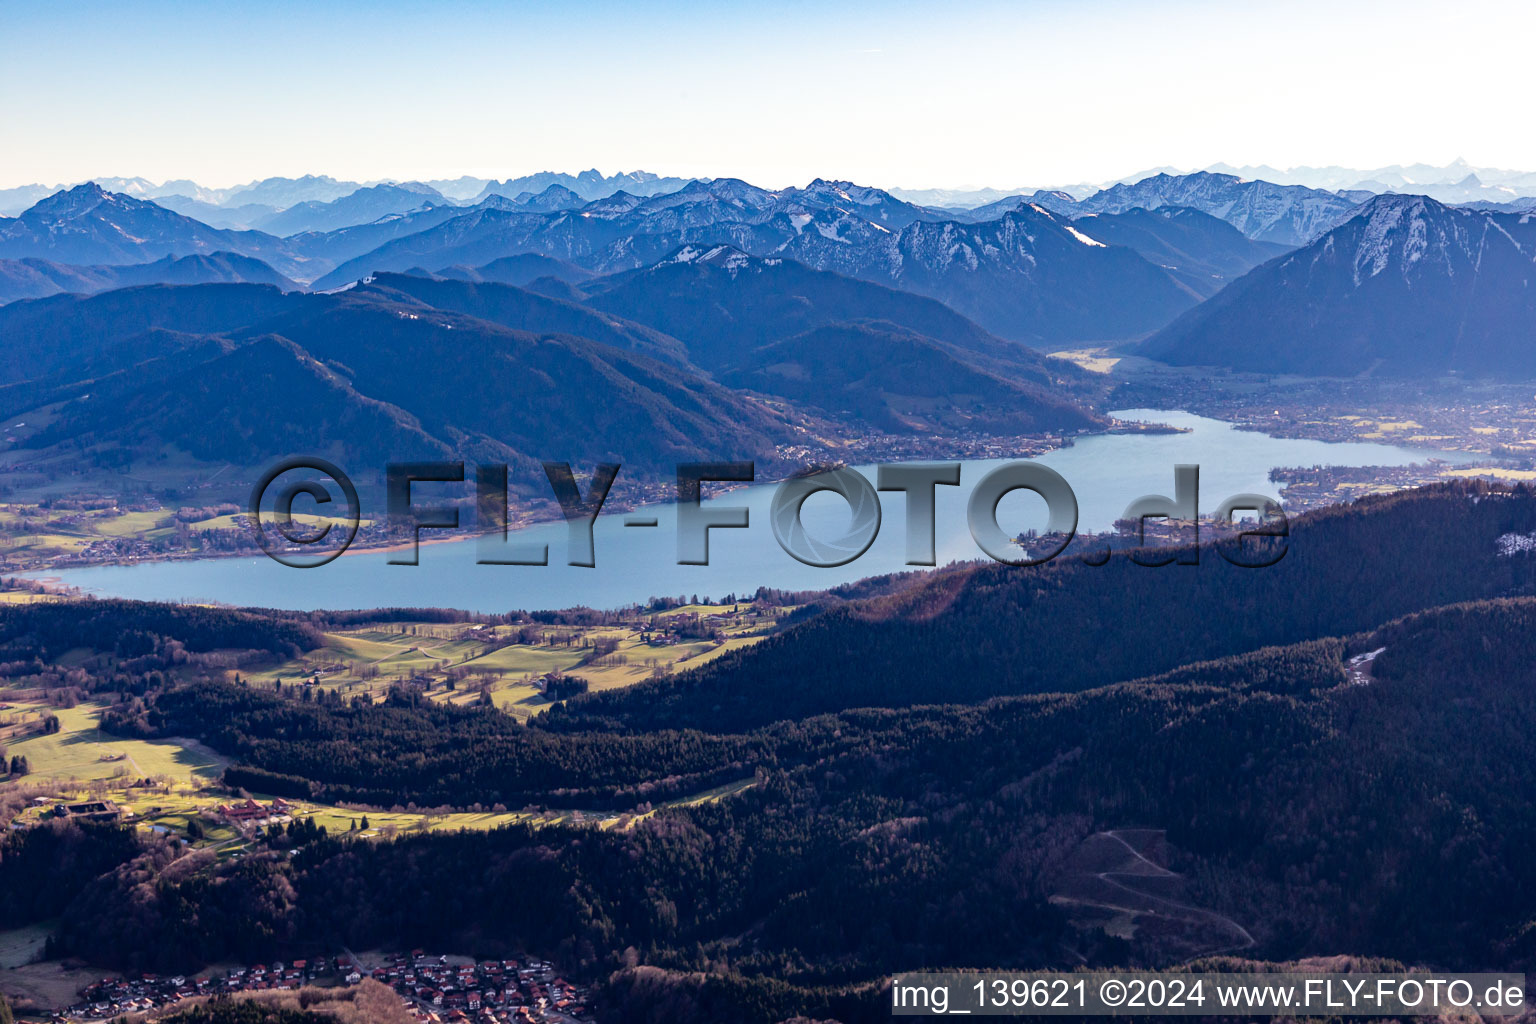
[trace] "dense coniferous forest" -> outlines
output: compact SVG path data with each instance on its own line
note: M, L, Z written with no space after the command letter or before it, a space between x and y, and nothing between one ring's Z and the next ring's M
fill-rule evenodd
M937 576L929 583L823 614L752 649L732 653L689 675L574 699L547 718L546 727L565 731L688 728L730 732L850 707L981 700L995 695L1079 690L1266 646L1368 629L1397 616L1447 603L1533 591L1536 566L1527 556L1501 556L1498 537L1536 532L1536 495L1524 486L1511 491L1477 483L1445 485L1326 509L1293 522L1284 557L1268 568L1238 568L1206 546L1197 565L1142 566L1119 552L1098 568L1066 556L1039 568L995 565ZM1247 547L1233 558L1253 558Z
M74 894L95 879L142 852L143 844L131 829L113 824L85 822L51 822L36 828L9 833L0 842L0 878L4 879L5 900L0 903L0 928L10 928L54 917L65 909Z
M0 659L52 658L76 648L97 649L108 639L115 645L107 652L130 658L152 649L154 636L172 638L187 650L252 649L287 657L319 647L323 641L319 630L298 619L286 620L269 615L204 606L93 599L81 601L8 605L0 617Z
M413 802L429 806L503 803L513 807L531 803L629 808L642 801L678 796L748 775L768 755L765 741L751 737L663 731L637 736L600 735L568 738L529 728L497 710L436 704L397 690L384 705L337 705L291 701L268 690L212 681L175 688L148 701L123 704L108 710L103 726L122 735L193 735L241 759L227 781L256 790L284 795L389 804Z
M1521 852L1536 836L1536 821L1524 796L1536 783L1525 740L1536 721L1536 601L1522 600L1449 607L1389 624L1371 635L1278 648L1081 694L1010 697L981 705L859 710L802 723L781 738L787 750L801 733L837 732L840 746L761 773L755 786L727 802L667 810L623 832L517 827L482 833L415 836L382 843L327 839L306 846L302 857L252 857L228 864L158 845L80 888L66 911L60 947L83 956L164 968L217 956L258 956L309 944L461 943L539 949L598 972L627 947L655 966L785 978L805 986L854 983L910 965L1159 963L1167 937L1125 944L1096 932L1050 899L1073 875L1085 840L1108 829L1164 828L1175 868L1192 880L1189 902L1238 922L1254 939L1246 954L1279 958L1346 949L1461 967L1527 962L1536 873ZM1373 682L1358 686L1340 668L1342 654L1384 646Z

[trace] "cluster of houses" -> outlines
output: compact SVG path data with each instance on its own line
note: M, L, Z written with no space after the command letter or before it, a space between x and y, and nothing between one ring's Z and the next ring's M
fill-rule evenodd
M99 981L80 991L82 1002L54 1015L54 1021L65 1022L110 1019L127 1014L145 1013L191 998L250 991L293 990L326 978L342 977L349 968L342 968L339 960L301 960L289 964L277 963L230 970L224 977L195 978L149 974Z
M244 992L296 990L307 985L357 985L367 976L393 988L420 1024L586 1024L591 1021L586 990L561 978L547 961L502 960L449 962L448 956L430 956L419 950L389 958L390 964L369 970L350 956L259 965L231 970L222 977L198 978L144 974L129 978L100 980L81 991L81 1002L53 1015L55 1024L112 1019L128 1014L148 1013L192 998Z
M422 1024L559 1024L590 1020L587 991L559 976L547 961L495 960L450 964L447 957L432 957L419 951L395 957L390 965L373 970L370 976L396 990Z
M150 560L156 558L160 552L156 546L144 540L133 537L105 537L91 542L74 552L61 554L55 564L60 566L97 564L102 561L125 561Z

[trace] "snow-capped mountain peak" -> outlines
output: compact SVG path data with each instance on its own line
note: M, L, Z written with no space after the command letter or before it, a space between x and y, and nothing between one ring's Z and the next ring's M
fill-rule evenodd
M1180 364L1213 362L1243 370L1338 375L1461 371L1527 373L1536 363L1531 324L1536 323L1536 221L1514 213L1449 207L1427 196L1387 194L1368 200L1358 213L1307 247L1259 267L1146 342L1145 354Z
M113 193L107 192L93 181L83 183L67 190L60 191L40 201L24 213L23 217L39 223L63 220L85 214L104 203L112 201Z

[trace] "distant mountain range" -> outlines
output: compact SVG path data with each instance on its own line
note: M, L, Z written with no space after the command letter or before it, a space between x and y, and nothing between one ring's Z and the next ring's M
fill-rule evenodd
M802 439L789 417L689 369L569 333L518 330L371 289L337 296L287 294L258 285L128 288L88 298L66 296L0 308L0 371L18 385L0 389L0 406L13 413L56 402L56 415L21 445L45 460L59 445L74 446L58 457L99 466L131 463L169 449L201 461L256 466L287 452L312 450L318 439L378 468L390 460L456 457L509 463L522 484L536 484L541 459L624 462L638 475L670 473L675 462L754 457L772 467L777 446Z
M1008 434L1091 429L1105 422L1083 408L1098 385L1074 366L999 340L936 301L811 268L787 259L753 257L724 245L705 250L689 245L653 268L596 279L581 288L582 300L596 309L648 324L682 341L691 360L728 383L811 406L834 418L852 417L893 433L955 431Z
M417 183L387 184L366 187L329 201L309 200L295 204L252 223L250 227L283 237L308 232L326 232L375 221L380 218L428 207L452 204L436 189Z
M1520 198L1536 197L1536 172L1473 166L1461 158L1441 167L1427 164L1391 165L1372 169L1298 166L1283 170L1269 165L1213 164L1201 170L1282 185L1297 185L1325 191L1413 194L1427 194L1445 203L1491 202L1500 204ZM1038 191L1032 188L997 189L993 188L910 189L893 187L888 190L903 201L952 209L969 209ZM1082 199L1118 184L1132 184L1159 174L1182 176L1196 172L1164 165L1111 181L1054 185L1049 189Z
M20 260L0 259L0 304L20 299L39 298L62 293L86 294L143 284L162 283L172 284L245 283L274 285L285 291L297 290L299 286L260 260L230 252L215 252L208 255L168 256L152 263L88 266L61 264L35 258Z
M1266 165L1233 166L1225 164L1213 165L1205 170L1278 183L1300 185L1318 189L1426 194L1443 202L1467 202L1482 199L1500 202L1519 197L1536 195L1536 172L1474 166L1459 158L1444 166L1424 164L1393 165L1369 169L1353 169L1336 166L1322 167L1299 166L1283 170Z
M523 287L541 279L548 279L574 286L597 275L568 262L536 254L522 254L500 258L480 267L456 265L439 269L435 276L448 279L506 284ZM421 276L432 276L419 268L413 268L411 272Z
M1536 215L1448 207L1426 197L1384 195L1372 199L1354 216L1304 248L1265 263L1146 341L1139 352L1175 364L1213 364L1244 370L1285 373L1410 375L1455 371L1511 377L1536 375Z
M264 261L278 276L323 290L344 287L374 272L483 267L514 256L541 256L597 274L644 268L686 245L729 245L749 255L788 257L813 267L937 298L1005 338L1041 345L1134 338L1156 329L1276 251L1190 209L1179 217L1140 217L1136 226L1103 220L1091 224L1105 239L1073 226L1066 214L1114 215L1179 199L1203 205L1251 234L1288 235L1311 223L1308 210L1350 207L1336 196L1293 189L1271 194L1246 183L1152 179L1138 191L1104 193L1079 203L1060 193L1012 199L960 215L906 203L883 190L820 178L803 187L769 191L736 179L715 179L646 197L620 190L590 203L559 181L510 198L494 193L472 207L460 207L429 186L370 185L328 201L308 200L277 214L247 204L250 220L271 230L217 228L144 200L86 185L48 197L14 219L0 219L0 257L82 266L116 265L225 251ZM47 290L34 281L12 288L12 298ZM259 198L298 186L286 180L257 192ZM338 184L327 179L306 184L335 191Z
M677 190L693 179L658 175L644 170L606 175L592 169L574 174L547 171L503 180L471 176L410 182L338 180L325 175L305 175L298 178L274 177L224 189L208 188L186 178L157 183L138 177L100 177L92 179L105 190L152 200L220 227L256 227L250 222L219 223L214 211L258 207L272 214L304 202L331 202L366 187L395 184L431 188L453 203L472 205L494 194L515 199L522 193L537 194L556 183L589 202L622 191L642 197ZM1446 203L1485 201L1499 203L1536 195L1536 172L1474 166L1461 158L1441 167L1427 164L1392 165L1372 169L1298 166L1284 170L1268 165L1212 164L1203 171L1327 191L1426 194ZM885 191L905 203L948 210L970 209L1020 195L1032 195L1037 188L889 188ZM1053 185L1050 189L1081 199L1119 184L1132 184L1159 174L1181 176L1193 172L1162 165L1116 179ZM0 190L0 216L14 215L68 185L32 184Z
M910 189L892 187L887 190L895 197L905 202L950 211L957 214L978 207L1029 194L1037 190L1029 188L1000 189L996 188L961 189ZM1098 190L1096 186L1081 191L1082 196L1089 195ZM1076 194L1071 187L1059 189L1070 196Z
M1040 357L1016 345L1005 343L943 304L927 298L812 268L786 259L753 257L728 246L683 246L653 267L597 278L578 289L579 300L604 313L646 323L683 342L693 363L713 370L738 365L751 350L833 323L876 321L889 323L966 351L991 357L1014 356L1039 364Z
M1030 344L1050 346L1072 341L1122 339L1148 332L1199 301L1200 296L1132 249L1103 243L1040 207L1028 206L981 224L915 222L895 232L867 227L865 223L838 213L824 212L780 249L813 266L898 287L944 301L995 333Z
M1225 221L1190 207L1165 206L1154 209L1134 208L1120 213L1088 214L1072 222L1076 228L1105 243L1131 248L1153 263L1168 270L1177 280L1204 298L1214 294L1228 283L1264 262L1291 249L1287 244L1253 240Z
M261 204L249 204L225 206L176 194L153 199L157 205L200 221L212 227L234 230L245 230L253 228L262 221L278 215L281 211L272 206Z
M144 200L105 191L93 184L84 184L42 200L16 218L0 218L0 259L42 258L52 262L82 265L144 263L185 255L230 252L264 261L285 276L308 280L303 261L281 239L260 232L219 230Z
M429 185L414 183L365 186L333 200L308 200L283 208L262 204L220 206L176 195L156 199L157 204L214 226L236 229L255 229L281 236L334 231L414 211L438 207L455 208L459 205Z
M735 179L718 179L647 199L621 192L573 210L546 212L531 204L483 205L447 218L435 210L422 230L403 233L315 281L315 288L337 288L377 271L481 265L509 254L540 254L602 273L645 268L687 244L704 248L724 244L752 255L786 257L813 267L938 298L997 334L1034 345L1133 337L1154 330L1214 291L1224 281L1274 255L1278 248L1251 242L1212 219L1197 230L1194 210L1179 219L1150 219L1124 236L1129 245L1102 242L1040 206L1016 203L982 223L958 222L946 213L906 204L885 192L844 182L814 181L805 187L771 192Z
M554 172L542 172L499 182L492 180L487 182L475 198L478 202L495 195L516 199L523 194L536 195L556 186L574 193L579 199L588 202L606 197L620 191L637 196L649 196L676 191L694 179L661 176L645 171L621 172L606 177L594 168L574 175Z
M572 190L584 201L602 198L620 190L636 195L651 195L678 189L693 179L661 176L644 171L622 172L607 176L594 169L574 174L543 172L502 181L465 175L459 178L404 182L386 181L361 182L340 180L324 175L305 175L298 178L274 177L224 189L207 188L187 179L169 180L158 184L143 178L99 177L91 180L105 191L120 193L137 199L152 200L213 224L219 210L230 216L249 216L253 210L272 215L306 203L330 203L364 189L388 185L436 192L446 201L459 204L475 204L494 194L513 199L523 192L538 194L554 184ZM0 190L0 216L17 214L44 198L71 186L33 184ZM257 227L252 222L214 226Z
M236 206L272 230L218 228L144 199L86 184L47 196L15 218L0 218L0 301L152 283L241 282L336 291L378 273L513 285L568 302L601 303L620 286L593 279L676 263L680 252L732 252L736 257L779 260L939 301L991 336L1050 350L1075 344L1133 342L1162 331L1143 351L1175 362L1209 358L1209 324L1225 324L1264 293L1277 259L1295 246L1356 245L1343 226L1411 205L1433 220L1463 226L1440 234L1457 240L1473 225L1494 224L1511 239L1523 238L1527 215L1487 201L1460 208L1403 196L1337 193L1216 173L1156 174L1078 199L1060 190L1008 197L966 212L915 205L877 188L819 178L805 186L770 191L737 179L694 180L648 196L620 190L588 202L572 185L594 192L625 183L660 189L675 183L641 173L609 177L588 173L517 178L514 197L485 188L483 200L465 207L425 184L351 186L328 178L272 179L214 199L286 201L301 193L331 194L271 212L259 202ZM1445 336L1451 309L1466 309L1454 325L1458 336L1494 343L1514 322L1504 306L1519 294L1465 292L1467 279L1491 280L1492 266L1463 251L1471 269L1458 270L1442 305L1432 308L1427 282L1396 303L1420 311L1414 334ZM1347 345L1288 365L1279 355L1233 354L1231 360L1303 373L1321 364L1365 370ZM1397 365L1472 369L1476 360L1468 351L1438 363L1427 348ZM1292 259L1282 291L1293 296L1328 291L1321 261L1317 279L1297 280ZM1325 308L1318 300L1280 315L1260 314L1269 326L1249 336L1261 339L1306 311ZM708 373L731 371L742 385L755 368L707 359L696 364ZM838 334L848 344L870 345L870 330ZM1380 323L1361 322L1354 330L1381 335ZM753 347L790 340L785 334L752 341Z
M341 181L326 175L307 175L298 178L272 177L225 189L210 189L186 179L170 180L157 184L143 178L104 177L92 179L102 189L141 199L156 199L178 196L205 203L222 206L261 205L279 209L301 202L312 201L327 202L351 193L361 186L358 182Z
M496 282L456 280L404 274L381 273L347 294L375 296L387 301L455 312L513 329L574 335L680 366L694 368L687 346L672 336L636 321L625 319L583 305Z
M1181 176L1158 174L1131 184L1118 184L1078 202L1055 194L1036 195L1036 202L1064 216L1077 217L1087 214L1119 213L1133 209L1154 209L1171 206L1194 208L1229 222L1250 239L1292 246L1306 243L1346 218L1358 205L1360 201L1328 192L1297 186L1283 186L1264 181L1245 180L1232 175L1200 172Z
M379 274L340 294L313 294L268 284L153 285L13 302L0 309L0 415L18 417L47 406L20 439L17 457L37 468L63 459L101 468L130 466L177 452L194 461L248 466L320 443L381 465L388 460L455 457L509 463L522 484L538 487L542 459L624 462L638 476L666 476L677 461L755 458L766 474L795 467L780 450L835 453L840 439L868 433L1074 434L1107 424L1091 407L1105 395L1101 378L998 338L936 301L782 260L687 251L652 268L603 279L543 256L504 258L479 268L451 267L446 274ZM179 266L255 270L228 256L172 259ZM134 268L101 268L92 285L115 273L125 282ZM533 291L497 281L532 276Z

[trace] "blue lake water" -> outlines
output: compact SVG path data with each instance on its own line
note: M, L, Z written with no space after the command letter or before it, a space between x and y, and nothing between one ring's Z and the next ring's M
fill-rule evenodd
M656 596L749 594L761 586L795 590L824 588L882 573L906 571L905 496L898 492L881 492L882 522L877 539L861 557L838 568L807 567L781 549L769 525L768 509L776 487L771 484L738 489L705 499L705 506L745 506L751 511L749 528L710 530L709 566L679 565L675 507L657 504L642 511L657 518L657 528L624 527L625 514L603 515L594 527L595 568L566 565L567 529L564 523L539 524L517 532L514 538L549 544L548 566L479 565L476 539L422 545L417 566L390 565L384 552L352 553L315 569L292 569L262 557L176 561L72 569L45 575L97 595L152 600L215 601L233 605L289 608L450 607L485 612L576 606L618 607ZM1240 493L1279 494L1267 477L1274 466L1403 465L1435 458L1464 463L1465 455L1371 443L1334 443L1273 437L1184 412L1118 410L1116 416L1189 428L1186 434L1092 436L1038 458L1063 476L1077 494L1080 530L1106 531L1134 499L1147 494L1173 494L1175 464L1191 462L1200 466L1200 512L1209 513L1226 497ZM936 531L938 564L983 557L966 524L966 502L975 483L1006 459L963 461L960 485L936 488ZM829 539L845 532L851 515L840 497L823 493L806 500L801 517L808 534ZM1003 498L998 521L1010 534L1045 527L1045 502L1022 490ZM873 481L875 468L856 467Z

